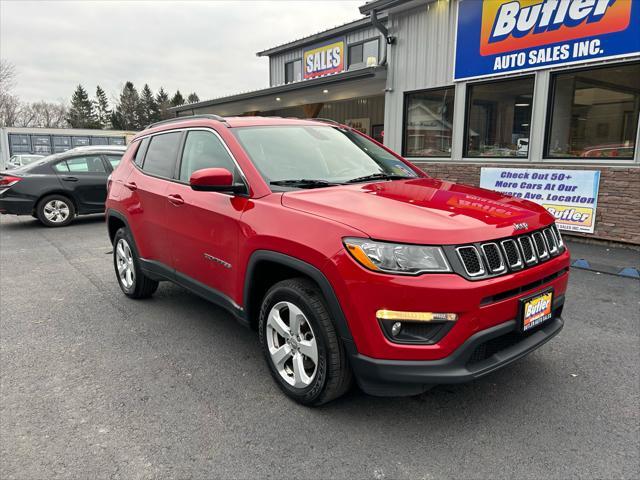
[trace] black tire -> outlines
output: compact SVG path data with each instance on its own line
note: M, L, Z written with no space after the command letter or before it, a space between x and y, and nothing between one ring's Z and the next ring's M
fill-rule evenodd
M352 375L344 348L337 334L320 290L314 282L304 278L295 278L282 281L271 287L263 299L259 319L259 333L261 346L273 378L286 395L302 404L310 406L318 406L337 398L342 395L351 387ZM278 371L271 356L267 339L267 318L273 307L280 302L290 302L300 309L306 318L316 341L318 359L314 377L306 388L295 388L286 381Z
M135 299L141 299L151 297L158 287L159 282L148 277L143 273L140 267L139 256L134 242L132 236L127 228L123 227L116 232L113 242L113 256L114 268L119 285L124 294L129 297ZM118 250L120 246L126 246L129 250L133 275L131 284L127 285L119 273L119 254Z
M48 227L61 227L69 225L75 217L76 211L74 203L69 197L58 194L53 194L44 197L39 201L36 207L35 215L42 224ZM49 209L52 203L63 208L57 208L61 215L66 214L65 218L59 217L47 218L47 215L50 210L45 211L45 209Z

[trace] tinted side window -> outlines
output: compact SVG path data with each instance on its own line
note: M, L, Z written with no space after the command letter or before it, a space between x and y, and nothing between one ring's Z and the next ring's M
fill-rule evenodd
M105 167L100 156L96 155L97 156L87 156L70 158L58 163L53 168L59 172L70 173L106 173Z
M179 132L170 133L157 135L151 138L147 151L143 165L143 170L151 174L167 178L173 178L174 171L179 147L180 140L182 133Z
M53 167L56 171L61 172L69 172L69 169L67 165L66 160L64 160L54 165Z
M112 168L115 169L119 164L122 158L122 155L109 154L111 155L106 155L106 157Z
M235 164L220 139L212 133L204 131L191 131L186 138L180 170L180 180L184 182L188 182L191 175L194 171L206 168L224 168L232 172L236 178Z
M149 138L145 138L145 139L141 141L139 145L135 155L134 162L137 165L141 168L142 168L143 161L148 147L149 142Z

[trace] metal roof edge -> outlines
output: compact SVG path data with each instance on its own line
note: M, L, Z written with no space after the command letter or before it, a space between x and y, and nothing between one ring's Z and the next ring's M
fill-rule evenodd
M316 42L355 30L370 25L371 21L367 16L348 23L338 26L289 42L279 45L270 48L256 53L256 56L260 57L269 56ZM380 19L382 22L386 22L387 18L383 15Z
M379 71L386 71L386 66L364 67L363 68L320 77L314 79L290 83L253 91L236 94L195 103L172 107L168 110L176 113L184 111L243 100L255 97L259 97L322 85L338 82L375 76Z
M384 12L401 5L409 3L415 3L415 0L372 0L359 7L360 13L364 15L369 15L371 11L375 10L380 13ZM425 3L431 3L436 0L426 0Z

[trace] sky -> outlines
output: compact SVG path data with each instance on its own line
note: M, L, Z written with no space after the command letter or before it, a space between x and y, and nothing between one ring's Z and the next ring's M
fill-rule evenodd
M111 101L115 100L126 81L132 81L139 91L146 82L155 93L162 85L171 96L179 88L184 97L195 91L202 100L268 87L268 58L255 56L256 52L278 45L360 18L358 8L366 0L284 0L136 1L44 1L0 0L0 58L14 64L17 74L14 92L23 101L68 101L77 85L82 84L93 96L97 85L101 85Z

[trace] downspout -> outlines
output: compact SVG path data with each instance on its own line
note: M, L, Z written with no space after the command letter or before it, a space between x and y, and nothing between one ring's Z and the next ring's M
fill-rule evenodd
M395 37L390 36L388 30L380 21L377 16L377 12L375 9L370 12L371 21L372 25L382 34L384 38L383 47L383 51L381 59L379 63L380 66L383 66L387 64L387 53L388 45L395 43Z

